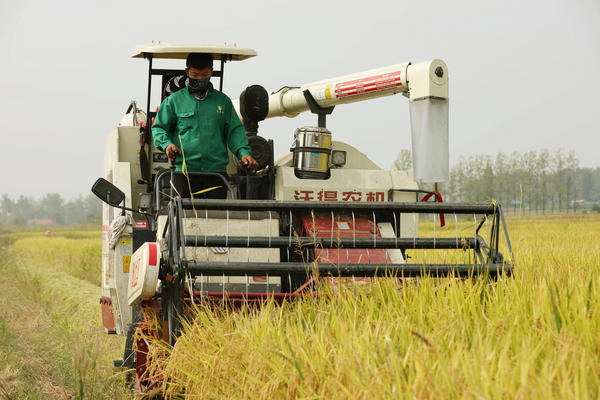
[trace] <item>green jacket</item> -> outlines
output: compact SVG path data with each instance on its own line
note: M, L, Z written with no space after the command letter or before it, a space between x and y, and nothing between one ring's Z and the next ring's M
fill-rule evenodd
M187 170L191 172L225 172L229 159L227 148L241 160L242 156L251 154L244 128L228 96L223 93L213 89L211 84L206 97L203 101L198 101L191 95L186 87L172 94L163 101L158 110L152 129L154 144L159 150L165 151L170 144L174 144L184 153ZM176 170L182 171L183 155L178 154L175 162Z

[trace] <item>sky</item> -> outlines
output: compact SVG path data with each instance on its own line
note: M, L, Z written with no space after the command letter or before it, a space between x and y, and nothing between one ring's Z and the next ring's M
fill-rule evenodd
M258 57L226 65L224 91L234 100L247 85L260 84L272 93L283 86L293 86L388 65L440 58L448 64L450 93L450 154L451 166L462 156L530 151L544 148L574 150L582 167L600 167L600 0L470 1L252 1L73 1L0 0L0 115L4 165L0 172L0 194L41 197L46 193L58 193L68 198L88 193L95 179L102 175L105 138L121 119L130 101L146 102L147 60L130 58L136 45L160 40L235 44L258 51ZM338 106L326 123L335 139L354 145L383 168L390 168L401 149L411 149L408 100L400 95ZM285 154L292 143L294 128L316 124L316 116L307 113L294 118L277 118L261 122L259 134L275 141L276 157ZM163 66L183 68L183 62Z

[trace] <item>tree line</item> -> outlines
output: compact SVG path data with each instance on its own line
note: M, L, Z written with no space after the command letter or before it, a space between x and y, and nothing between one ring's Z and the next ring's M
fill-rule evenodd
M472 202L485 201L492 199L499 201L505 210L514 213L540 214L562 212L576 212L586 210L600 211L600 167L592 168L581 168L575 152L562 149L552 152L546 149L537 151L501 153L495 155L481 154L467 157L461 156L456 164L451 169L449 182L440 185L440 192L450 201ZM394 164L395 169L410 169L411 165L410 151L402 149Z
M60 194L54 193L50 193L39 199L22 195L15 199L10 198L7 194L3 194L0 200L0 223L5 224L21 225L30 224L43 224L49 222L53 225L66 225L84 223L100 223L102 210L101 206L101 202L98 198L91 194L70 199L63 198Z
M493 199L499 201L507 213L541 213L574 212L589 210L600 212L600 167L592 168L581 168L577 157L574 151L557 150L553 152L543 149L538 151L503 153L494 155L481 154L467 157L461 156L458 161L451 169L449 182L438 185L445 201L479 202ZM91 194L67 200L57 193L50 193L39 199L22 195L14 199L3 193L0 199L0 223L23 225L34 220L50 220L52 224L65 225L81 223L101 223L101 201ZM402 149L393 165L396 170L411 170L411 151Z

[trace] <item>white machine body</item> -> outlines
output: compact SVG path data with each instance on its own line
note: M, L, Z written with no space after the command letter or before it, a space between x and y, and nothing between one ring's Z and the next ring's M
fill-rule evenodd
M158 284L158 280L160 260L160 243L154 242L145 242L136 250L132 257L128 283L128 306L138 305L143 300L147 300L152 298L156 292Z
M307 84L299 88L285 89L270 95L268 118L283 116L292 117L310 109L302 91L308 89L321 108L401 93L408 94L411 114L414 174L408 171L385 171L352 145L332 140L332 151L346 151L346 164L339 166L332 166L328 179L301 179L295 176L291 153L275 162L275 199L302 201L414 201L414 194L396 191L394 189L418 189L418 182L442 182L448 178L448 73L446 65L439 59L416 64L404 63ZM159 215L156 220L157 234L133 252L135 245L134 232L153 223L138 214L127 211L134 224L125 227L114 249L109 246L110 224L122 211L105 204L103 210L102 299L110 299L115 333L125 335L132 321L132 307L153 296L157 287L160 252L159 245L167 215ZM107 137L103 176L125 193L125 206L136 210L142 194L146 191L146 185L140 182L140 121L146 121L144 113L137 110L128 114ZM278 235L279 219L270 215L241 216L216 214L201 215L197 214L185 218L184 225L185 234L200 235ZM154 54L155 58L169 58L184 59L189 52L212 52L216 59L241 60L257 54L252 50L203 45L163 43L143 46L137 49L133 57L141 57L148 53ZM238 261L279 262L279 249L215 249L207 247L198 247L184 256L188 259L196 259L208 261ZM228 277L227 282L222 278L200 277L204 285L215 287L242 284L245 277ZM417 235L418 216L407 215L401 223L401 236L409 237ZM170 167L167 159L155 156L161 153L152 145L149 156L151 172ZM278 276L266 279L256 279L255 283L264 285L270 290L280 284ZM403 262L399 250L388 250L393 262ZM380 230L383 236L393 235L393 228L381 225ZM227 171L237 170L231 162ZM269 127L263 127L267 136Z

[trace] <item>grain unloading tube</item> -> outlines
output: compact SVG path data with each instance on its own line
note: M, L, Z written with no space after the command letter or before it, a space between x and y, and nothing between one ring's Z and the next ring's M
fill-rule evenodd
M441 60L437 59L414 64L404 63L385 67L306 84L298 88L285 87L269 96L269 111L266 118L281 117L293 117L310 109L304 91L308 90L319 106L324 108L403 93L409 96L411 123L413 167L415 180L423 183L446 182L449 177L449 155L448 70L446 64Z

